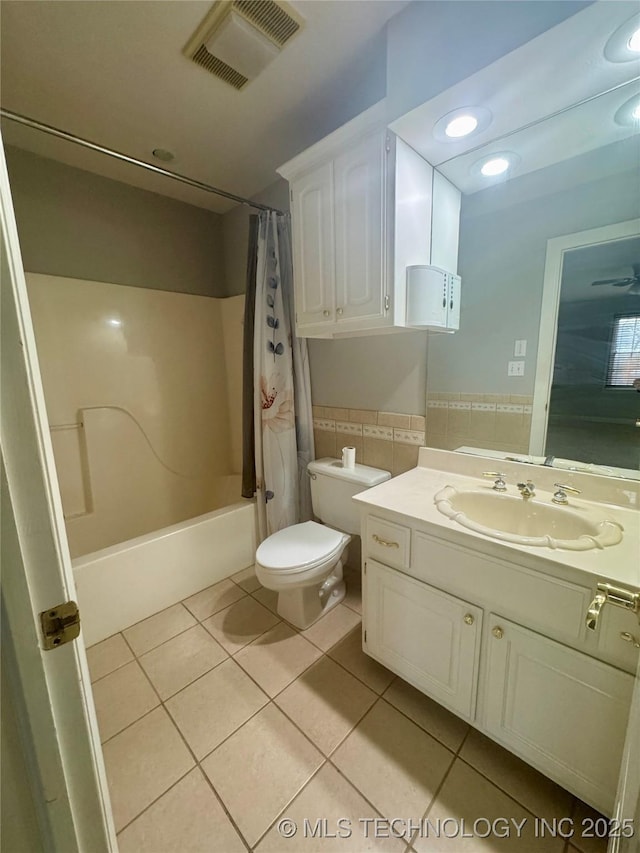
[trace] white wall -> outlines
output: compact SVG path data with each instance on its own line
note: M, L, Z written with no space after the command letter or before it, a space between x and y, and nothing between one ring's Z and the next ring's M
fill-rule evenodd
M224 296L224 266L221 215L39 156L23 150L6 146L6 157L24 265L27 271L68 277L213 296Z

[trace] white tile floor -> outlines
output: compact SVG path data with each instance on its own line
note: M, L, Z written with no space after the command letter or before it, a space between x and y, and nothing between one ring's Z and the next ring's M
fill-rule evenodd
M395 851L399 853L490 851L602 853L607 843L575 835L571 840L535 837L535 819L571 817L577 829L585 816L597 816L588 807L362 653L360 632L361 606L358 574L347 574L348 595L343 603L303 633L282 622L275 612L276 595L260 587L252 570L246 570L88 649L88 656L118 838L122 853L211 853L309 851ZM523 826L520 838L512 821L509 837L472 835L475 820L513 819ZM406 821L426 818L442 828L441 838L406 829ZM286 839L277 826L285 818L296 823L296 835ZM486 822L476 823L480 835Z

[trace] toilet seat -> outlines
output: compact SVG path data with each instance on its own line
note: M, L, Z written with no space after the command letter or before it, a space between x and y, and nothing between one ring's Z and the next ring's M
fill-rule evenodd
M285 528L269 536L258 548L256 554L256 563L269 572L279 575L287 575L303 572L309 572L330 562L339 555L350 539L349 535L312 521L308 521Z

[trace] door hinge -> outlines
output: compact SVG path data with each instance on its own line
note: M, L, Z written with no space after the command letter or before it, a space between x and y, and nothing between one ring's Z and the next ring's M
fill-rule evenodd
M364 634L364 642L366 645L367 639L367 632L365 629Z
M290 191L290 201L293 201L293 192L291 188Z
M384 296L384 310L387 311L390 309L390 298L388 294Z
M50 650L67 643L77 638L80 632L80 616L78 606L74 601L68 601L40 613L40 618L43 636L44 650Z
M367 564L365 560L364 565L364 573L366 576L367 570Z
M385 143L385 149L388 154L391 150L391 139L389 135L387 133Z

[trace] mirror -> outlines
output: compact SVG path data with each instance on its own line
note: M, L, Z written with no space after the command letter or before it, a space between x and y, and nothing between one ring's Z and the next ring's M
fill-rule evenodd
M640 262L639 141L633 111L639 109L638 54L617 54L617 61L607 58L607 45L640 28L640 17L632 4L594 4L531 42L391 124L392 128L462 190L459 267L462 283L461 326L456 335L429 335L427 370L427 445L449 449L465 448L617 476L637 476L640 465L640 395L631 386L640 354L634 356L632 318L640 313L640 284L634 285ZM456 140L451 148L432 129L456 107L477 103L482 92L481 106L496 118L475 140ZM499 156L512 161L507 173L488 178L480 171L482 163ZM623 385L612 386L614 363L627 365ZM566 43L581 43L580 68L566 49Z

